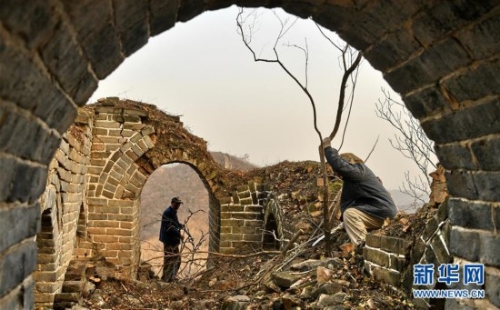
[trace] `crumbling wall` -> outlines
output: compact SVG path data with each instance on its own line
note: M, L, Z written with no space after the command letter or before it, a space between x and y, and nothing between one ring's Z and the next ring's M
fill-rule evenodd
M33 275L35 282L35 300L36 306L51 306L54 301L55 295L61 292L65 274L73 254L78 234L85 234L85 226L79 224L86 223L88 210L85 203L87 181L86 176L90 160L92 136L92 117L86 112L81 110L75 122L63 137L60 146L56 151L55 156L50 163L46 189L40 200L41 212L41 228L36 238L38 248L37 267Z
M247 185L241 185L234 191L230 197L221 199L220 233L220 247L219 249L221 253L236 253L256 251L262 249L264 214L264 202L268 194L264 186L251 182Z

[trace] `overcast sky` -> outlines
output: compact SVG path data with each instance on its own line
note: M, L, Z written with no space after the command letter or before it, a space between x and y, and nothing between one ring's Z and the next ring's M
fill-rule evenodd
M314 130L312 108L307 98L294 82L276 64L255 62L236 31L237 8L232 7L228 9L205 13L186 23L179 23L172 29L149 40L148 44L130 57L108 77L100 83L89 102L94 102L100 97L117 96L154 104L170 114L181 115L181 120L192 133L206 140L210 150L223 152L242 157L247 153L251 162L261 166L275 164L281 161L319 160L318 150L319 138ZM417 173L413 163L391 148L388 139L396 133L392 127L375 115L375 102L383 96L381 88L390 89L381 74L364 61L361 66L352 114L342 151L354 153L365 159L379 134L379 143L368 164L383 181L388 189L397 189L404 180L404 171L408 170ZM332 132L339 89L340 73L335 51L321 35L311 20L298 20L284 42L302 45L306 36L310 52L309 75L309 87L317 103L319 128L325 136ZM255 37L261 40L255 48L265 56L267 48L272 45L265 35L272 37L276 32L276 19L263 17ZM279 53L299 78L303 79L304 59L297 49L282 47ZM334 147L340 145L340 134L333 142ZM263 15L273 17L270 13Z

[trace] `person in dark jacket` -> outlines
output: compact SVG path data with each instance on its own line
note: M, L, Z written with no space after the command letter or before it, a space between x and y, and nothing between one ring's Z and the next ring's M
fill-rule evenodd
M340 206L343 225L352 243L356 246L364 244L365 237L368 229L377 229L381 228L386 218L393 219L397 212L397 209L389 193L385 188L379 178L366 166L360 158L351 153L339 155L338 151L331 147L331 142L329 138L324 138L323 143L326 160L332 168L343 180L343 185Z
M179 197L174 197L171 201L171 205L163 212L160 230L159 240L164 244L164 259L162 281L169 282L175 280L181 262L179 252L179 247L181 239L181 235L180 230L184 227L180 223L177 216L177 211L182 203L183 203Z

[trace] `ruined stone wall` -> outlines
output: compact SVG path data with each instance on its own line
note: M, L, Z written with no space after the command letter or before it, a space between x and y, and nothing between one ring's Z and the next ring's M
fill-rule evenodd
M140 215L140 191L148 175L134 162L155 146L150 137L155 129L141 122L141 117L147 117L147 112L129 109L116 109L112 107L104 106L95 108L94 113L93 134L91 158L88 173L89 180L88 184L87 201L89 213L87 227L91 242L98 245L98 249L108 262L125 267L122 271L123 276L134 275L138 268L140 253L139 239Z
M219 251L222 253L236 253L256 251L262 249L264 217L264 203L269 192L264 191L265 187L251 182L247 185L242 185L229 197L221 199L220 228L220 246Z
M76 246L77 233L83 235L85 231L84 223L86 222L88 209L85 203L87 180L86 176L90 160L92 136L92 119L89 113L81 110L75 122L62 138L61 144L56 151L55 156L50 163L46 189L40 200L41 212L41 228L36 238L38 248L37 267L33 275L35 282L35 300L36 306L51 306L54 301L55 295L61 292L65 274Z

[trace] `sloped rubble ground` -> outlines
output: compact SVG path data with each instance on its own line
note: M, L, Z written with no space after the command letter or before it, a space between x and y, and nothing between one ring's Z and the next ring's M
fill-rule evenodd
M344 231L335 233L332 237L334 251L330 258L324 257L324 242L315 247L311 247L313 234L321 221L321 188L317 186L317 179L321 177L321 172L318 162L283 162L274 166L252 170L246 176L262 184L272 184L272 189L278 196L287 221L302 229L304 233L295 246L284 257L278 252L261 252L246 256L230 255L213 256L212 264L200 274L171 283L164 283L153 277L146 264L139 275L140 281L128 281L124 282L113 279L94 281L95 288L90 289L82 303L83 307L90 309L291 309L414 309L412 302L402 291L388 285L374 281L364 272L362 256L355 253L354 249L344 246L349 241ZM428 212L418 212L413 215L401 214L383 229L383 233L395 236L413 236L422 230L428 217ZM333 181L330 185L330 201L334 197L341 184ZM100 276L94 274L94 279Z
M323 249L322 245L317 248L310 247L298 257L278 271L282 264L273 264L277 255L262 255L245 258L232 258L228 257L215 259L214 264L195 279L186 278L174 283L164 283L156 279L148 279L143 273L141 281L133 281L123 282L111 279L97 283L95 288L82 305L89 309L413 309L413 305L401 291L387 285L371 280L363 270L363 257L353 252L340 251L334 253L333 258L322 258ZM335 248L348 239L345 233L336 233L335 238Z

